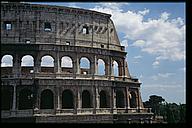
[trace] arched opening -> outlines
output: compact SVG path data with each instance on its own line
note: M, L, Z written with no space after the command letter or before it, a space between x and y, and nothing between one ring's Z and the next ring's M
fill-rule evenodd
M99 93L100 97L100 108L108 108L109 106L109 97L106 92L107 91L103 91L103 90Z
M4 55L1 60L1 67L13 67L13 59L12 55Z
M45 90L41 93L40 108L43 109L53 109L54 107L54 101L53 92L51 90L47 89Z
M54 70L54 61L53 57L52 57L48 55L44 56L41 58L41 72L52 72L53 74Z
M9 86L4 87L6 86L1 86L1 109L4 110L10 110L12 108L13 96L13 87Z
M85 90L84 90L82 94L82 108L91 108L92 107L91 102L91 96L89 91Z
M119 67L118 69L119 66L117 62L118 61L113 61L113 66L112 64L113 70L113 74L111 75L118 76L119 76Z
M62 94L62 108L70 109L74 108L74 103L73 94L71 90L64 90Z
M85 58L87 57L82 57L80 60L80 68L81 74L90 74L90 63L89 59Z
M137 103L136 96L135 92L131 92L129 98L130 104L130 108L136 108L137 107Z
M22 57L21 62L21 70L22 74L28 74L33 73L34 60L32 56L30 55L26 55Z
M19 100L18 98L19 104L18 109L21 110L28 109L32 109L33 107L33 101L34 97L33 99L33 94L31 90L27 89L22 89L19 93Z
M7 77L12 74L13 62L13 57L10 55L4 55L1 60L1 77L4 78L2 77Z
M73 73L72 69L73 67L73 63L71 58L67 56L65 56L61 58L61 71L67 73Z
M124 108L125 106L124 99L124 95L123 91L119 90L117 90L116 93L116 104L117 108Z
M105 63L102 59L98 59L98 75L105 75Z

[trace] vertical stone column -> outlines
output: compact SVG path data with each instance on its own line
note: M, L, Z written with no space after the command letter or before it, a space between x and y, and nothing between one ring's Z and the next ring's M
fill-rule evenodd
M123 73L122 76L125 77L126 76L125 74L126 66L125 68L126 63L125 65L126 61L125 63L125 57L123 60L123 64L122 69Z
M61 96L60 92L60 88L58 86L57 91L57 110L60 110L61 108L61 103L62 105L61 98L60 94Z
M139 88L137 91L138 97L137 95L138 99L138 104L139 102L138 107L140 108L144 107L142 105L141 95L140 90Z
M93 108L93 114L96 114L96 110L97 104L96 106L97 102L96 99L97 101L96 88L95 86L93 87L92 88L92 93L93 97L92 95L93 99L92 101L94 102L92 102Z
M112 67L113 69L112 65L112 61L111 57L107 58L109 59L108 68L108 72L109 80L111 80L112 72Z
M60 67L59 53L57 51L56 56L54 62L54 73L59 73Z
M77 102L76 100L77 104L77 109L81 109L82 108L81 101L81 92L79 87L78 86L77 93Z
M130 107L130 100L129 95L130 95L129 91L129 87L126 87L126 92L127 96L126 94L127 100L127 109L131 108Z
M21 61L18 54L16 54L13 60L13 67L12 71L14 75L15 78L19 77L21 73Z
M110 63L111 67L110 65L111 74L109 75L114 76L114 66L112 58L110 58Z
M100 97L98 89L98 86L96 86L96 109L100 108Z
M41 59L38 53L35 57L37 59L34 59L34 73L38 73L41 72Z
M91 66L90 64L91 70L91 74L93 79L94 79L95 71L96 61L97 63L96 58L96 56L92 57L93 58L89 61L92 61L90 62Z
M13 87L13 99L12 103L13 101L12 105L13 103L12 110L13 111L17 110L16 109L16 84L14 84Z
M95 68L95 72L94 70L96 76L97 74L98 76L98 65L97 56L95 56L94 60L95 58L95 66L94 64Z
M112 88L112 99L110 100L114 101L111 103L113 103L112 108L113 106L113 112L114 114L117 113L116 106L116 93L115 88Z
M75 72L76 74L80 74L80 60L78 59L80 59L78 55L77 54L76 59L74 62L75 63L74 66Z
M59 50L57 53L57 73L60 73L61 71L61 63L60 59Z

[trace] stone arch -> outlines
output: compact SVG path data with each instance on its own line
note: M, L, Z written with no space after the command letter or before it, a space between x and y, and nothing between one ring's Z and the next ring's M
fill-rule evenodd
M1 86L1 109L4 110L10 110L12 108L13 96L13 87L11 86Z
M110 99L109 96L106 91L102 90L102 92L101 90L99 94L100 98L100 108L106 108L110 107L109 102Z
M116 93L116 107L119 108L124 108L125 106L125 102L124 98L125 98L124 94L122 90L117 90Z
M98 70L97 68L98 75L105 75L106 74L105 70L106 72L106 68L105 63L103 59L98 59L97 64Z
M137 99L136 94L133 90L132 92L131 90L129 98L130 104L130 108L136 108L137 106Z
M92 100L91 102L92 98L91 100L91 95L89 91L88 90L84 90L82 93L82 108L91 108L92 106Z
M22 57L21 62L21 66L34 66L34 60L33 56L29 55L26 55Z
M73 62L70 56L63 56L61 59L61 71L64 72L68 73L72 73L73 63Z
M29 89L25 88L19 91L18 108L20 110L29 109L33 109L33 100L34 100L33 96L34 96L32 91Z
M45 56L41 57L41 71L44 72L52 72L53 74L54 70L54 58L52 56L48 55L43 55Z
M117 61L114 60L112 64L113 72L113 74L111 75L118 76L119 76L119 63L118 65Z
M81 57L80 60L80 68L81 74L90 74L91 64L90 60L86 57Z
M9 54L5 55L1 58L1 67L13 67L13 56L11 55L7 55Z
M26 55L22 57L21 62L21 72L25 74L33 73L34 62L34 58L30 55Z
M46 89L41 92L40 105L40 109L54 109L54 96L53 92L49 89Z
M72 91L68 89L67 89L63 91L62 96L62 108L63 108L66 109L64 108L69 109L73 109L74 107L74 96Z

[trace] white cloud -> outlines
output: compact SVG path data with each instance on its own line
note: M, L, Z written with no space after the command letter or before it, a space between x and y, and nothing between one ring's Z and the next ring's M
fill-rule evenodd
M170 14L166 12L163 12L160 17L161 19L165 21L166 20L168 19Z
M159 73L156 75L154 75L150 77L154 80L158 80L164 78L168 78L173 75L175 74L173 73Z
M131 46L142 47L145 45L145 41L141 40L138 40L134 42Z
M146 8L142 11L138 11L139 14L144 15L148 14L149 13L149 9L146 9Z
M174 75L174 73L158 73L158 77L159 76L163 78L168 78L170 76Z
M157 61L153 62L153 64L152 64L154 68L157 68L159 65L160 64L159 61L155 60Z
M140 55L132 57L135 59L141 59L143 57Z
M170 18L171 13L165 12L159 14L159 18L155 19L151 18L147 20L144 20L144 18L150 11L151 10L147 9L136 11L129 11L131 10L126 11L121 9L121 5L114 4L114 6L113 7L109 6L98 6L92 9L98 11L106 13L112 14L112 19L116 27L117 31L119 31L125 34L127 36L123 37L128 40L132 40L134 43L129 46L131 46L140 47L142 52L143 51L156 56L155 60L164 60L179 61L185 59L185 51L184 47L185 43L185 29L184 20L180 17L174 18Z
M127 40L123 40L121 43L121 45L125 47L126 49L128 46L128 41Z

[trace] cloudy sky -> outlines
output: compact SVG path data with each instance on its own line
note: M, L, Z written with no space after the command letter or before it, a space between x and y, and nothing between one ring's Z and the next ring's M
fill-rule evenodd
M83 8L97 11L107 13L112 15L111 19L112 19L115 25L121 44L126 47L128 65L129 67L129 71L131 75L137 77L142 83L141 88L141 92L143 101L147 101L149 98L149 96L155 94L163 97L166 101L171 102L182 103L186 103L185 93L186 91L185 86L185 26L185 3L132 3L107 3L103 2L99 3L87 3L89 2L81 3L73 3L59 2L53 3L41 2L33 2L33 4L43 4L64 6L68 6L78 8Z

